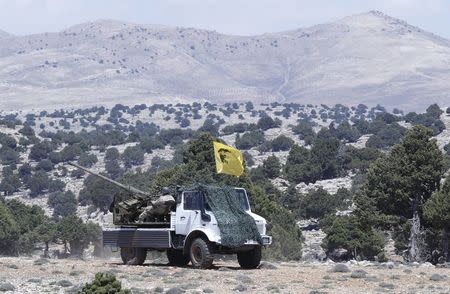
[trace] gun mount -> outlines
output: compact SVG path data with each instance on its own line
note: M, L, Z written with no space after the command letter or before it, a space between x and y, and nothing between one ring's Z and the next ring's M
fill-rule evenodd
M146 207L155 207L151 200L153 195L147 192L141 190L129 185L125 185L98 173L92 171L75 163L69 162L68 164L72 166L82 170L88 173L112 184L122 189L130 194L131 198L121 201L117 201L114 197L114 200L110 208L110 211L113 212L113 216L114 224L118 225L122 225L135 224L138 220L139 216Z

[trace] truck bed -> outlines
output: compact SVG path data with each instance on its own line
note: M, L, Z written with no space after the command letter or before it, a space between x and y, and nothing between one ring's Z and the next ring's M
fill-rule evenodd
M121 228L107 229L103 231L103 245L115 248L123 248L121 247L130 248L132 247L137 248L162 249L171 248L171 228L146 228L128 227L126 228Z

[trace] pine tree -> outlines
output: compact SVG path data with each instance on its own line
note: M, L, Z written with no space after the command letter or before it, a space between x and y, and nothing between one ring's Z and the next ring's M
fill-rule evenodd
M450 234L450 176L448 176L441 190L437 192L425 203L424 210L424 216L425 220L431 224L433 228L441 231L442 239L442 254L448 263L450 260L449 246Z
M412 262L421 260L420 251L420 221L423 205L432 194L439 186L440 180L444 172L444 158L435 141L431 138L433 134L431 130L422 126L415 126L412 130L408 131L402 142L394 147L389 155L376 161L369 169L366 183L361 194L357 197L356 202L359 209L358 213L365 216L374 223L395 224L402 224L408 219L412 220L410 239L409 257Z

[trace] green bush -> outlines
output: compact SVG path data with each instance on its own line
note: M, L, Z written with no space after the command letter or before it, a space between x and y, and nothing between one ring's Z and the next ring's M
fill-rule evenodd
M362 226L357 217L352 215L348 216L331 216L332 220L328 220L329 225L323 227L323 231L327 234L323 241L322 246L329 257L335 249L339 249L341 248L347 250L347 259L363 259L374 260L376 256L383 252L385 243L384 236L379 232L371 228L366 228Z
M113 274L103 273L97 273L94 280L90 283L86 283L79 293L82 294L91 294L104 293L127 294L132 294L131 290L126 289L122 289L121 282L117 280Z

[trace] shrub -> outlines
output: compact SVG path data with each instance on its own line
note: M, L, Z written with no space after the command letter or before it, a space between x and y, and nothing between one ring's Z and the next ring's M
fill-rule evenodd
M86 285L81 289L80 294L104 293L128 294L133 293L127 289L122 289L121 282L118 281L114 275L106 273L97 273L94 280L90 283L86 283Z

